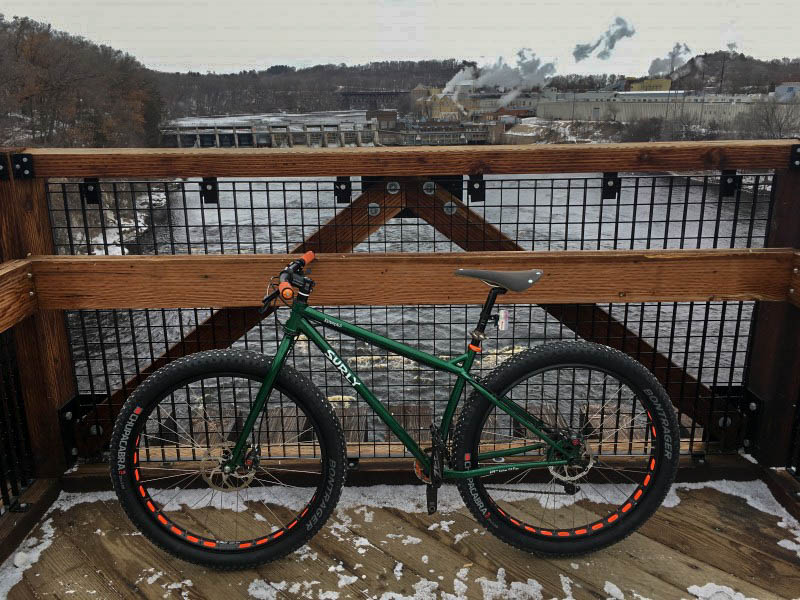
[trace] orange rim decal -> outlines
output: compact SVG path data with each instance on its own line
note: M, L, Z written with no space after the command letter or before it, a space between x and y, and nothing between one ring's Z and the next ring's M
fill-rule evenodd
M654 458L652 458L650 464L650 470L653 471L655 467L656 462Z
M634 496L634 500L638 500L641 496L643 492L641 491L643 490L639 489L635 492Z
M651 425L651 429L653 437L654 438L656 438L656 431L655 427Z
M582 535L587 533L587 529L583 528L575 531L575 534L578 535Z
M159 521L160 522L164 525L166 526L168 523L167 519L161 515L159 514L157 517Z
M261 545L268 542L269 540L269 538L263 538L256 541L256 545Z
M171 532L177 535L181 536L183 533L180 529L174 526L173 525L170 529Z
M240 549L245 548L252 546L252 543L248 542L243 543L239 544L239 547Z
M138 469L135 469L134 473L135 477L135 480L138 482L140 479L140 474Z
M566 537L570 536L570 533L566 531L560 531L556 534L561 537Z
M535 533L536 531L533 527L526 525L525 524L525 529L530 532Z
M142 412L142 408L140 407L136 407L133 412L134 412L134 414L138 415Z
M153 505L151 501L147 501L147 505L148 509L152 512L156 512L155 506Z
M512 518L511 517L511 522L516 526L521 526L520 522Z
M143 487L140 484L139 488L139 492L140 494L143 498L146 497L146 493Z
M274 539L275 539L281 536L285 533L285 530L280 530L271 537Z
M629 502L623 506L621 510L622 510L623 513L627 512L632 506L633 505Z
M541 530L540 532L542 535L551 536L554 534L550 531L546 530Z
M216 543L215 542L207 541L203 541L203 545L207 547L216 547Z
M647 486L649 483L651 478L650 474L648 474L645 479L643 483L644 486Z
M187 540L193 543L198 543L199 541L200 540L196 537L191 535L187 535Z
M617 514L613 514L606 520L610 523L612 523L615 521L619 518L619 515Z
M296 520L295 520L290 524L288 525L287 529L291 529L292 528L296 525L298 521Z
M594 530L596 530L601 528L605 525L602 523L597 523L593 525L592 525L591 529Z

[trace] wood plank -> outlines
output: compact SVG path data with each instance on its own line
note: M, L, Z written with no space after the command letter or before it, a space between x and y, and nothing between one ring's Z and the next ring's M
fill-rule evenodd
M29 260L12 260L0 264L0 332L5 331L32 314L37 310L37 298L30 293L34 291L32 278L27 277L30 270Z
M23 512L14 512L8 511L0 517L0 564L4 561L22 541L41 518L57 497L60 489L59 481L55 479L40 479L33 482L21 495L19 499L20 504L25 504L29 507Z
M64 471L64 458L57 410L75 396L75 380L72 366L71 355L63 312L54 310L40 310L15 326L14 334L23 396L37 477L57 477ZM44 178L29 180L13 180L0 183L0 252L5 259L24 258L30 255L53 254L54 249L47 205Z
M346 148L324 149L307 148L167 149L120 148L91 149L71 148L28 148L24 151L33 154L36 173L41 177L157 177L196 176L239 177L369 175L402 175L413 176L430 175L512 173L590 173L606 171L661 171L783 168L788 164L791 146L797 141L788 140L756 140L567 145L528 145Z
M318 305L373 305L483 303L487 288L479 280L453 276L457 268L511 270L539 268L544 272L542 279L525 292L505 294L500 303L621 302L736 300L786 300L793 251L785 249L699 250L514 252L453 254L443 261L440 253L319 254L313 273L317 285L311 301ZM279 272L291 259L291 255L186 255L182 256L62 256L32 257L32 263L40 306L45 309L214 307L257 306L264 293L264 276Z

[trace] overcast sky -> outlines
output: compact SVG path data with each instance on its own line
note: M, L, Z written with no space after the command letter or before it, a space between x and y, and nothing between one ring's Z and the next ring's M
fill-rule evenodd
M735 41L740 51L761 58L800 56L800 2L796 0L735 1L725 0L607 2L603 0L546 0L541 2L476 0L344 0L332 2L245 0L0 0L0 12L7 17L27 16L53 24L57 28L129 52L150 68L170 71L233 72L245 69L260 69L275 64L307 65L330 62L361 63L374 60L464 57L484 64L503 56L512 61L517 50L526 46L547 60L555 60L558 72L645 74L652 58L665 55L675 42L687 43L694 53L718 50ZM594 42L617 16L625 18L636 30L634 37L620 40L608 61L592 57L576 65L571 53L576 43Z

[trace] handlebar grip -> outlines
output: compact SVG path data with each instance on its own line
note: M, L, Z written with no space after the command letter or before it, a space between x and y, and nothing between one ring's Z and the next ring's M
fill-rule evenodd
M301 257L307 267L315 258L315 253L312 251L307 251Z
M286 281L282 281L278 287L279 292L281 296L284 300L291 300L294 296L295 292L290 283Z

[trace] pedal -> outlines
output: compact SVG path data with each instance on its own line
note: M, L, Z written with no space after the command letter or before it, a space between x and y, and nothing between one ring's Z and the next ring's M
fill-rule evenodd
M437 512L438 500L438 488L431 485L426 485L427 513L431 515Z

